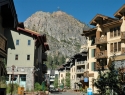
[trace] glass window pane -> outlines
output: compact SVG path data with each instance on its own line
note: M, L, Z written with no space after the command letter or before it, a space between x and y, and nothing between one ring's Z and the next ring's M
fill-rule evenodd
M28 40L28 45L31 45L31 40Z
M19 40L16 40L16 45L19 45Z

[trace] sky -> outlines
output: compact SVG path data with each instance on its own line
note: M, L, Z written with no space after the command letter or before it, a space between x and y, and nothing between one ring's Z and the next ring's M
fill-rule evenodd
M97 14L101 14L112 17L115 17L113 16L116 11L125 4L125 0L14 0L14 3L19 22L23 22L29 17L33 14L38 11L48 12L52 13L57 11L60 10L72 16L78 20L79 20L89 25L89 23L96 15Z

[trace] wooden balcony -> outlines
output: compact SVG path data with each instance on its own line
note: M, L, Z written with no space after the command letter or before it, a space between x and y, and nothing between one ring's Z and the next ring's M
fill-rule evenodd
M95 53L95 58L98 59L103 58L107 58L107 50L103 50L105 51L100 51Z
M47 61L47 54L46 53L42 53L42 59L43 61Z
M95 44L100 44L107 43L107 36L103 36L105 37L95 38Z
M121 54L125 54L125 48L121 48Z
M102 67L99 62L96 62L96 65L95 69L97 70L102 69ZM104 65L103 68L106 69L109 67L106 65Z
M7 40L1 33L0 36L0 56L2 57L6 57L7 55Z
M121 32L121 39L124 40L125 40L125 32Z

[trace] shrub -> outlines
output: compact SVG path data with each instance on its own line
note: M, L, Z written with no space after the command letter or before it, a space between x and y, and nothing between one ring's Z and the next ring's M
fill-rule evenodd
M41 86L37 81L35 84L35 91L40 91L42 87Z
M10 82L7 86L7 91L6 89L7 93L11 93L12 90L13 93L17 93L19 85L17 83L13 83L13 88L11 83Z

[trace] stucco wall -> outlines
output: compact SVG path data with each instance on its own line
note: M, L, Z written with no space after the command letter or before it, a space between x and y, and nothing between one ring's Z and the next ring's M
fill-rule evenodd
M10 31L5 31L7 32L11 32L10 35L7 33L6 34L7 40L8 38L8 43L12 43L14 45L13 48L8 45L8 51L7 55L8 55L7 59L8 57L7 62L7 67L9 67L13 65L17 66L18 67L24 67L22 66L27 67L33 67L34 65L34 55L35 41L32 37L28 36L25 35L20 33L19 35L19 33L12 30ZM15 55L18 54L18 60L15 60ZM19 45L16 45L16 40L19 40ZM31 40L31 45L28 45L28 40ZM30 55L30 60L27 60L27 55ZM12 41L11 39L12 37Z

